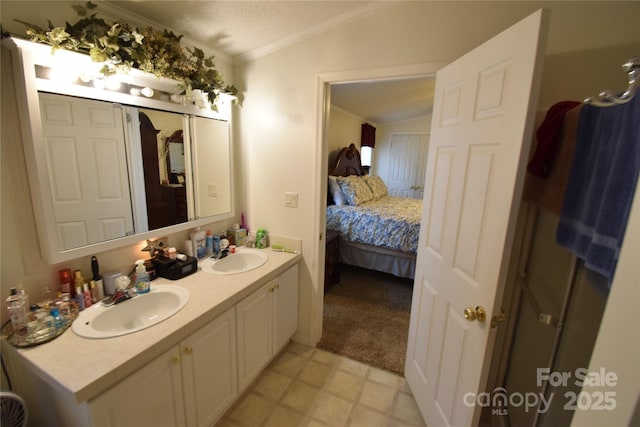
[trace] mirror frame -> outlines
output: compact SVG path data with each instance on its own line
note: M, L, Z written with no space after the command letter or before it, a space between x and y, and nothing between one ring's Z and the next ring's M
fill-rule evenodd
M16 93L20 117L25 119L20 122L33 209L39 240L41 254L44 260L52 264L134 244L155 237L187 230L214 222L234 217L235 213L234 186L234 147L231 121L232 109L232 97L225 97L217 106L218 111L166 101L68 83L53 82L36 76L36 66L51 67L58 63L75 64L79 67L101 68L102 64L93 63L89 56L71 51L59 50L53 53L50 46L14 38L6 38L2 42L11 52ZM46 206L51 206L52 195L49 186L43 187L40 183L48 181L45 153L40 149L43 141L42 126L38 96L39 91L112 102L123 105L146 108L220 120L229 122L230 212L203 218L198 218L182 223L64 251L60 251L55 228L55 222ZM173 93L179 83L173 80L161 78L133 69L126 75L118 75L122 82L141 87L147 87L164 93Z

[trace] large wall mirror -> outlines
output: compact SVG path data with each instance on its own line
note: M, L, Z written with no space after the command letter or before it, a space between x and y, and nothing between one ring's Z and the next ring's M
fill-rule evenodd
M154 99L66 84L54 84L33 70L41 67L29 50L21 49L21 62L13 55L17 92L22 117L28 117L23 132L28 173L43 258L53 263L128 244L166 232L174 232L233 216L232 148L230 129L230 105L223 111L202 111L193 105L175 104L163 97Z

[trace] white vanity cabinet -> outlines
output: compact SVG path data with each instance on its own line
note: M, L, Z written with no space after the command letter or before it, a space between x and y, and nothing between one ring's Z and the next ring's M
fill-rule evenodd
M238 382L240 391L244 390L258 375L266 365L286 344L297 329L298 315L298 265L296 264L285 272L250 295L236 305L238 358Z
M207 426L212 424L218 419L237 397L238 391L236 379L236 334L234 309L232 308L127 378L89 402L92 424L96 426L148 426L171 425Z
M50 343L28 349L19 349L3 343L3 361L7 366L15 392L24 398L30 410L30 424L52 426L212 426L220 419L242 392L290 340L298 327L298 261L301 256L273 252L264 271L234 276L214 276L200 271L179 281L191 292L190 301L177 316L143 331L127 336L103 340L84 339L69 331ZM159 278L154 287L169 283ZM73 366L59 363L73 360ZM198 322L198 329L191 322Z

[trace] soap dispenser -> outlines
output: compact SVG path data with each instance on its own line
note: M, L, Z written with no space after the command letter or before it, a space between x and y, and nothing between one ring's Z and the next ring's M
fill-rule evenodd
M146 262L142 259L136 261L135 278L135 283L136 293L141 294L146 293L150 291L150 279L149 275L146 270L145 263Z

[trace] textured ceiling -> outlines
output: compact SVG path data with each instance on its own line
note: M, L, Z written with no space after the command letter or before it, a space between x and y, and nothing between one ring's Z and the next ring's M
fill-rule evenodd
M222 1L182 0L178 1L156 0L107 1L107 3L154 22L159 23L182 34L188 38L214 48L219 52L235 57L271 46L297 40L305 36L319 32L331 26L360 16L390 3L381 1L311 1L272 1L258 0Z

